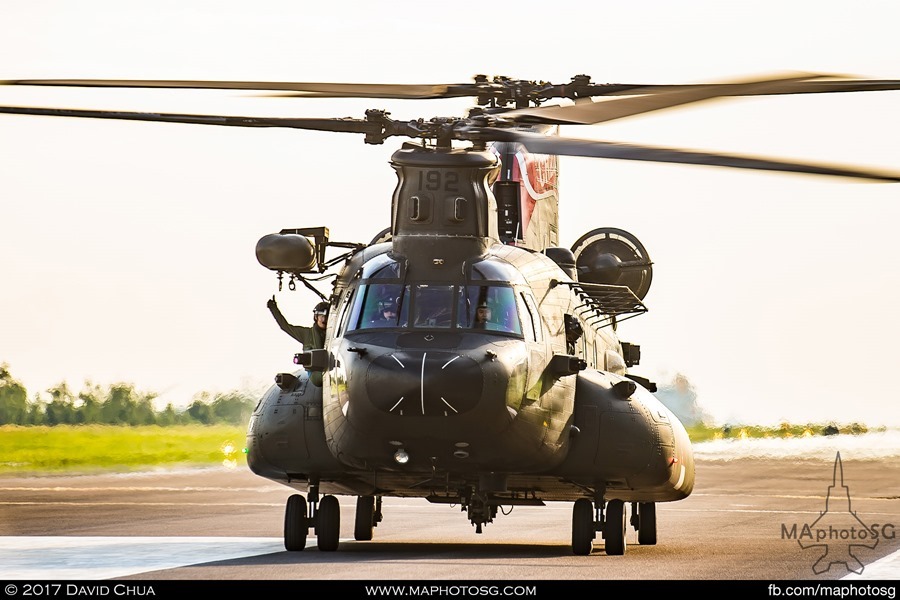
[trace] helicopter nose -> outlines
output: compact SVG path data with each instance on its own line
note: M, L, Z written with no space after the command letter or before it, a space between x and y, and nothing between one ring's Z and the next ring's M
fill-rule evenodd
M462 354L440 351L396 351L376 358L369 366L366 379L366 386L369 399L377 409L399 416L425 416L446 417L466 412L475 407L482 395L484 380L482 368L475 360Z

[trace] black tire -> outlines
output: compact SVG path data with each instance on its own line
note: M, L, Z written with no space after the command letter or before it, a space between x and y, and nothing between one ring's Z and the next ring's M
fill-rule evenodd
M357 498L356 508L354 536L357 541L369 541L373 539L374 521L374 514L375 500L374 496L361 496Z
M286 551L302 551L306 545L309 523L307 512L307 504L306 500L302 495L294 494L289 497L286 504L284 527L284 543Z
M592 542L595 536L594 512L592 500L585 498L580 498L574 503L572 517L572 550L574 555L589 555L593 548Z
M338 549L340 534L340 508L338 499L335 496L327 495L320 500L316 517L316 524L317 544L320 551L334 551Z
M638 542L642 545L655 545L657 542L657 532L656 509L655 503L651 502L647 503L638 503L638 516L639 520L638 533Z
M624 555L626 548L626 523L627 525L625 505L622 500L610 500L607 504L606 509L604 529L605 547L606 554L611 555Z

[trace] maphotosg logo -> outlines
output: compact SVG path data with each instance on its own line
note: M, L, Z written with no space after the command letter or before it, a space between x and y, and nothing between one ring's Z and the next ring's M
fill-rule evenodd
M895 527L892 523L880 524L865 524L851 508L849 489L843 482L843 468L839 451L835 458L833 481L827 490L825 509L814 522L805 524L781 525L781 539L797 540L802 549L817 549L820 554L813 566L814 573L819 574L828 572L833 565L844 565L848 571L861 574L865 567L855 554L862 548L875 549L880 539L894 540L896 534Z

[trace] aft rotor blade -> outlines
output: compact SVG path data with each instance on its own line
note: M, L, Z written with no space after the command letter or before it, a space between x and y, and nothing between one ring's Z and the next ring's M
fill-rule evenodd
M611 121L627 117L725 96L756 95L781 92L785 87L807 82L825 76L808 74L790 74L777 77L724 84L712 84L673 91L642 95L596 102L584 102L566 106L549 106L514 110L502 113L502 118L521 123L588 125ZM640 93L639 89L634 93Z
M790 172L864 179L886 182L900 182L900 173L890 173L833 165L812 164L781 160L638 145L557 137L519 131L493 128L474 129L479 139L522 143L532 152L549 154L683 164L691 164L771 171Z
M325 98L333 97L360 98L429 99L478 95L479 86L475 84L373 84L351 83L299 82L212 81L168 80L112 80L90 79L28 79L0 81L0 84L10 85L80 87L190 89L256 90L261 91L294 92L300 97Z
M241 127L276 127L297 129L374 134L382 133L384 127L379 123L350 118L338 119L248 117L242 116L230 116L187 114L129 112L117 111L47 108L0 106L0 113L25 115L86 118L179 123Z

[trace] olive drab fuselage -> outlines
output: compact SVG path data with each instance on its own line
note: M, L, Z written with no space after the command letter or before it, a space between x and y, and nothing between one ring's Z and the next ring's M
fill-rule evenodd
M689 495L693 484L693 462L688 438L677 418L627 373L628 354L616 336L616 318L602 313L579 285L575 268L542 247L556 242L555 166L508 143L483 152L399 149L391 160L400 180L392 200L390 237L349 254L336 279L331 294L322 387L312 384L305 368L287 375L267 392L254 413L248 435L249 463L254 472L302 490L312 483L327 493L462 498L468 489L489 495L499 505L525 495L541 500L574 500L592 489L595 496L637 502L673 501ZM396 310L386 319L382 309L390 304ZM489 322L476 319L487 311Z

